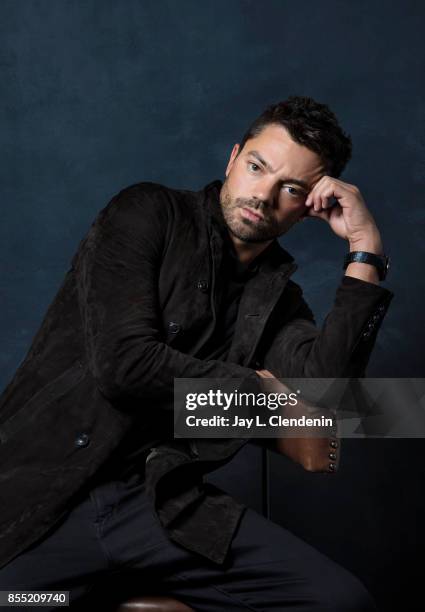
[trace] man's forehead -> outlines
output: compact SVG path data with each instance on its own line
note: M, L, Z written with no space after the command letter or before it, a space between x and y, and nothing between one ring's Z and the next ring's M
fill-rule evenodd
M323 162L316 154L310 155L304 155L304 151L300 151L294 152L289 149L273 154L269 147L257 147L259 148L244 147L245 156L251 158L263 166L266 171L272 174L276 174L280 180L286 180L298 184L306 189L311 189L320 179L325 174L325 170ZM253 145L262 143L250 143Z
M319 181L322 177L326 175L326 170L323 163L321 163L317 170L311 173L311 176L309 180L310 189L312 189Z
M293 140L292 136L284 126L276 124L271 124L264 127L258 134L247 140L243 149L244 153L256 152L257 156L264 160L267 171L274 173L289 173L290 175L306 181L312 186L325 174L324 163L318 154L305 146Z

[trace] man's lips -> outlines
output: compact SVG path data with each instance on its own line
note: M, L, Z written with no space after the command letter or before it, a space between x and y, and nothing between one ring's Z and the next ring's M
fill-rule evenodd
M242 213L244 217L256 222L264 220L264 217L261 215L252 211L252 209L246 207L242 207Z

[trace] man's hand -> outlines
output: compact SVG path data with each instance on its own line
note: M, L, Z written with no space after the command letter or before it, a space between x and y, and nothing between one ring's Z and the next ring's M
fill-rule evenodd
M310 192L306 200L306 212L304 218L317 217L327 222L335 234L349 242L349 251L364 251L380 255L384 254L380 233L373 217L367 207L359 189L355 186L344 182L338 179L327 176L323 176ZM346 276L350 276L379 285L379 276L375 267L367 263L351 262L346 269ZM338 201L336 205L332 205L330 198L334 198Z
M262 383L262 386L265 391L269 393L290 393L291 389L285 385L278 379L268 370L263 369L261 370L256 370L256 372L262 379L267 379L267 383Z
M257 374L263 378L275 378L273 374L269 371L265 369L261 369L263 370L256 370Z
M291 435L274 438L271 448L274 452L285 455L292 460L302 465L307 471L320 472L335 471L337 455L335 450L330 446L331 438L319 435L320 430L314 431L311 427L304 430L299 428L299 437ZM325 411L298 400L297 405L281 407L281 416L285 418L298 417L303 414L312 418L322 416ZM290 392L291 390L278 379L268 369L255 370L259 376L268 381L264 385L264 390L268 393L272 392L277 393Z
M335 234L349 242L351 250L365 250L379 254L383 252L380 234L374 219L367 207L359 189L355 186L344 182L338 179L327 176L323 176L309 193L305 203L308 208L307 217L319 217L328 223ZM334 197L338 203L333 207L330 201Z

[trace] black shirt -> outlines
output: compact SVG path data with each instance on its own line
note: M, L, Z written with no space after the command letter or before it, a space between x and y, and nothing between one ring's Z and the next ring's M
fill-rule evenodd
M240 300L246 284L257 272L259 265L259 257L248 264L240 262L229 237L227 247L224 252L220 271L218 276L221 281L219 292L219 301L215 329L213 334L204 346L200 350L196 356L201 359L206 360L213 359L226 360L228 355L233 338Z

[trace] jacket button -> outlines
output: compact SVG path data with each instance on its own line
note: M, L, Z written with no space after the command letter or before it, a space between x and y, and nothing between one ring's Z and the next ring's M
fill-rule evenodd
M204 280L199 280L197 284L197 288L204 293L206 293L208 290L209 286L208 281Z
M329 453L329 455L328 455L331 460L336 460L337 457L335 453Z
M362 333L362 337L366 339L370 337L372 333L373 329L371 325L369 325L367 330L366 330Z
M254 360L253 363L253 367L256 369L261 369L261 364L259 360Z
M330 446L333 448L337 448L338 446L338 442L333 440L330 442Z
M74 443L76 447L86 447L90 443L90 439L87 433L80 433L76 438Z
M173 334L177 334L180 331L181 327L178 323L174 322L169 322L168 324L168 328L169 332Z
M335 470L335 464L333 463L329 463L329 471L331 471L331 472Z

